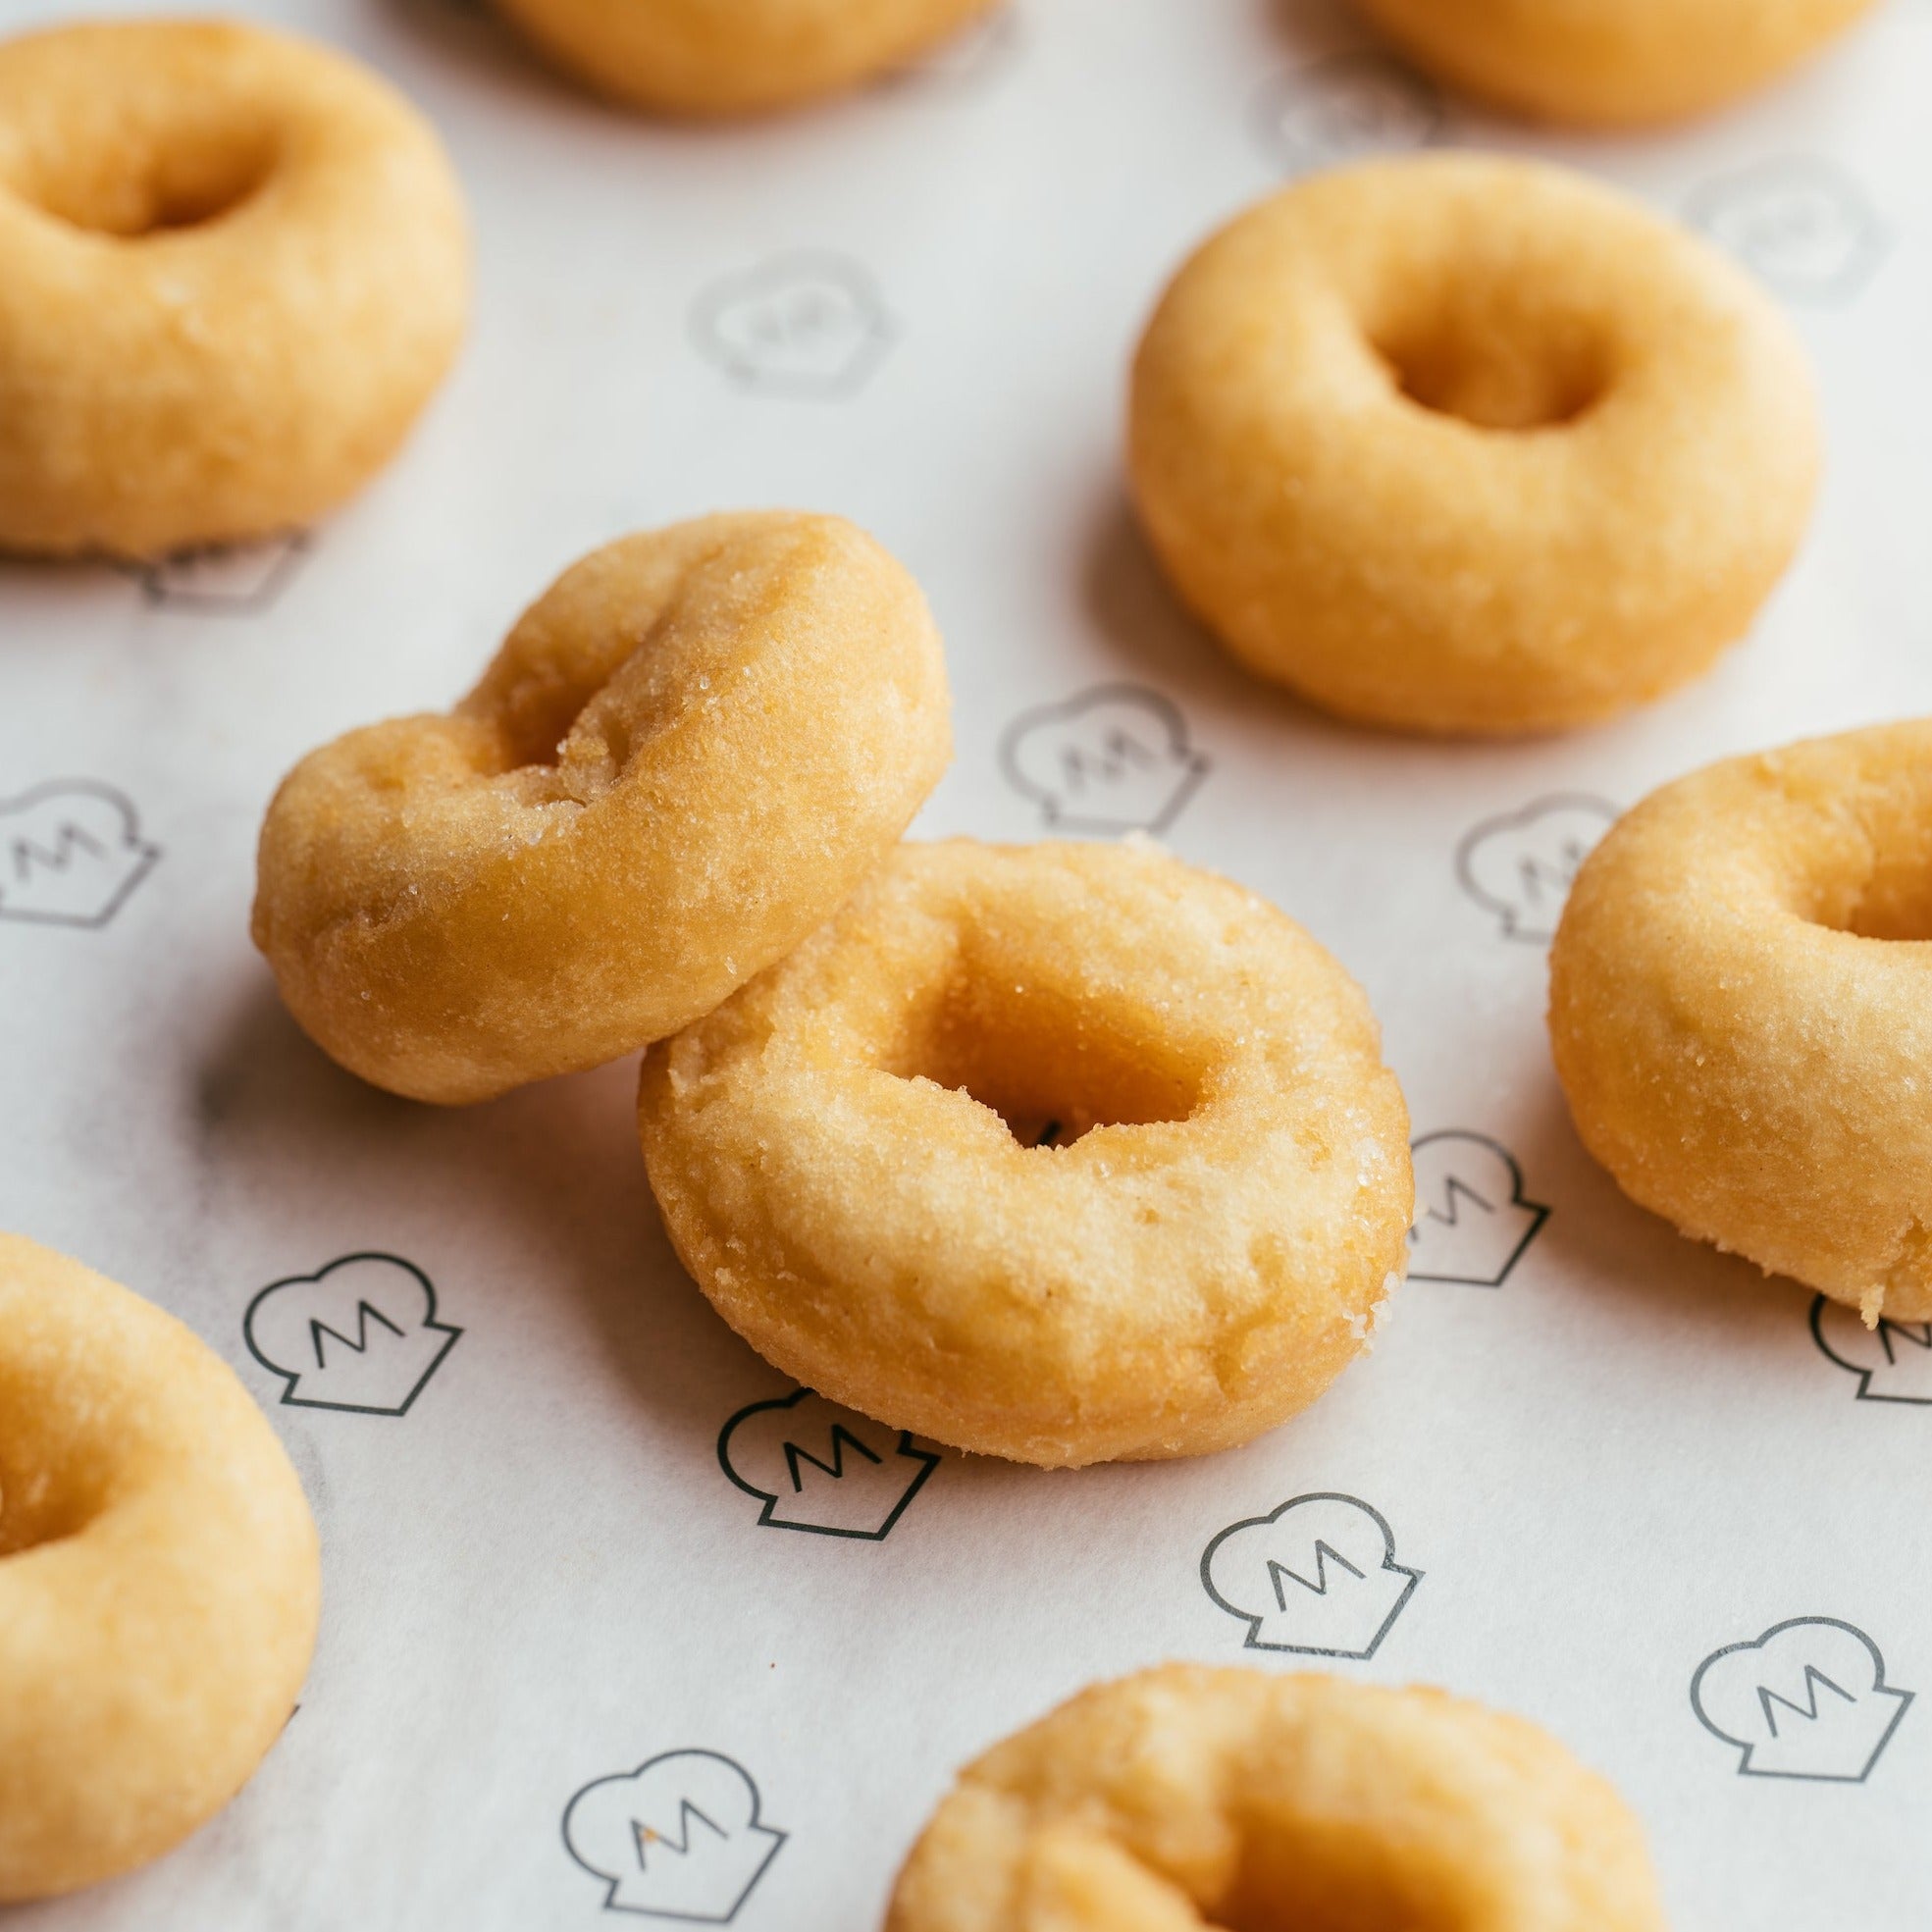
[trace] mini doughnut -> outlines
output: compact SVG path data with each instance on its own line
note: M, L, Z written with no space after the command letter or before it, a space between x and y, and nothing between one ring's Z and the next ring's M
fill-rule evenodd
M246 539L305 523L350 495L389 459L453 360L467 306L467 240L459 191L434 132L395 92L356 64L300 39L238 24L154 20L61 26L0 43L0 548L26 552L153 555L183 546Z
M621 540L575 563L521 618L478 686L450 714L408 717L352 732L305 757L275 795L261 834L253 932L297 1021L341 1065L394 1093L450 1104L620 1057L696 1019L815 929L883 858L950 758L949 702L940 640L916 584L874 541L839 518L775 512L707 517Z
M1550 122L1587 127L1642 126L1679 119L1721 106L1784 75L1866 11L1873 0L1360 0L1365 10L1404 50L1442 78L1507 109Z
M1091 1688L992 1749L964 1771L923 1833L896 1883L884 1932L1203 1932L1208 1926L1305 1932L1664 1932L1664 1917L1639 1824L1611 1788L1533 1724L1431 1689L1387 1689L1323 1676L1170 1665Z
M1141 341L1132 379L1128 451L1133 492L1152 545L1181 597L1248 666L1334 711L1373 723L1433 732L1522 732L1602 719L1697 676L1746 627L1793 554L1806 521L1819 460L1813 397L1800 347L1775 310L1736 269L1698 241L1586 179L1537 163L1441 154L1351 168L1296 185L1252 209L1204 244L1170 287Z
M1549 1026L1557 1070L1582 1141L1633 1199L1698 1237L1861 1309L1867 1320L1932 1321L1932 718L1817 739L1765 755L1729 759L1663 787L1623 817L1586 862L1574 884L1552 948Z
M161 1855L213 1816L243 1786L289 1718L315 1645L319 1584L317 1535L298 1481L273 1432L229 1367L173 1317L77 1263L18 1236L0 1235L0 1905L61 1894L117 1875Z
M646 108L696 116L726 115L781 108L852 86L905 63L998 4L1000 0L500 0L509 17L562 69L608 96Z
M676 1251L726 1321L775 1365L838 1403L962 1448L1050 1466L1204 1453L1245 1441L1312 1402L1359 1351L1404 1266L1413 1193L1405 1109L1364 996L1326 951L1263 900L1144 845L990 847L966 840L901 847L832 922L712 1015L646 1057L639 1111L649 1176Z

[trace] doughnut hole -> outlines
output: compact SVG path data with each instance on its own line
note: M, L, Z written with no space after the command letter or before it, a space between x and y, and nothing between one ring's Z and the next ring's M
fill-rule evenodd
M86 1419L24 1363L0 1359L0 1560L70 1537L84 1529L108 1502L109 1474L82 1428Z
M1815 869L1800 911L1812 922L1861 938L1912 942L1932 941L1932 771L1906 768L1869 780L1856 796L1857 821L1853 834L1862 848L1863 864L1845 863L1836 852Z
M1281 1802L1260 1807L1246 1819L1235 1881L1210 1922L1213 1932L1485 1932L1493 1920L1452 1859L1422 1844L1402 1846L1366 1827L1342 1828L1334 1818L1305 1815L1292 1804Z

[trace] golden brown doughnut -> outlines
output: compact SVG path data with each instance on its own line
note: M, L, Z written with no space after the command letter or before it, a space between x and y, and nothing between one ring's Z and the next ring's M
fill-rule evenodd
M1867 10L1872 0L1360 0L1365 10L1406 52L1446 80L1506 108L1554 123L1593 127L1637 126L1670 121L1718 107L1768 82L1802 61Z
M900 836L950 758L949 702L940 640L916 584L872 539L837 517L775 512L707 517L621 540L577 562L522 616L479 685L450 714L411 716L352 732L305 757L276 794L262 830L253 932L296 1019L341 1065L397 1094L453 1104L616 1058L694 1020L821 924Z
M1313 1401L1358 1352L1404 1265L1413 1195L1405 1110L1364 996L1328 953L1260 898L1142 844L990 847L965 840L903 847L827 925L716 1012L646 1057L639 1103L649 1178L679 1255L727 1322L772 1362L836 1402L962 1448L1051 1466L1205 1453L1247 1440Z
M304 523L345 498L389 459L451 363L467 305L467 240L459 191L434 131L387 83L341 56L302 40L241 24L155 20L62 26L0 43L0 548L151 556L182 546L251 538Z
M1323 1676L1170 1665L1091 1688L992 1749L964 1771L917 1842L893 1893L885 1932L1203 1932L1207 1926L1323 1932L1400 1927L1415 1932L1664 1932L1665 1922L1640 1826L1613 1790L1533 1724L1429 1689L1387 1689Z
M1436 732L1516 732L1575 725L1606 717L1693 678L1745 630L1791 556L1805 525L1818 464L1818 431L1801 350L1769 301L1714 251L1611 190L1540 163L1436 154L1351 168L1290 187L1238 218L1192 256L1162 299L1134 362L1129 432L1130 480L1147 533L1177 591L1239 658L1328 708L1374 723Z
M1581 1138L1632 1198L1699 1237L1861 1309L1867 1320L1932 1321L1932 719L1851 732L1712 765L1656 791L1614 826L1576 877L1552 947L1549 1025L1555 1062Z
M998 4L1000 0L500 0L507 14L558 66L604 93L634 105L690 116L726 115L780 108L848 87L901 65Z
M18 1236L0 1235L0 1905L72 1891L153 1860L202 1825L241 1788L288 1720L314 1646L319 1592L317 1534L298 1481L273 1432L231 1370L172 1316L73 1261Z

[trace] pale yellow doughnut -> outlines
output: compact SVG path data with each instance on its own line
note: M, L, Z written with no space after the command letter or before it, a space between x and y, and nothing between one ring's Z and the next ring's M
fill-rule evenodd
M306 757L277 791L261 834L253 932L295 1018L327 1052L368 1080L413 1098L459 1103L622 1056L696 1019L819 925L884 857L936 782L951 755L949 701L939 636L915 582L877 543L838 517L774 512L712 516L617 541L574 564L521 618L481 682L452 713L408 717L351 732Z
M649 1175L676 1250L726 1321L773 1363L835 1401L962 1448L1051 1466L1205 1453L1246 1440L1313 1401L1359 1351L1404 1265L1413 1194L1405 1110L1365 999L1332 956L1262 899L1143 845L991 847L965 840L904 847L820 932L706 1018L646 1057L639 1111Z
M1932 718L1847 733L1713 765L1656 791L1616 825L1578 873L1552 948L1549 1027L1557 1067L1581 1138L1632 1198L1701 1238L1860 1308L1869 1320L1932 1321Z
M1721 106L1784 75L1869 9L1873 0L1359 0L1365 10L1406 52L1447 80L1509 109L1551 122L1591 127L1642 126L1674 120Z
M140 556L300 526L341 501L388 460L453 360L467 307L467 239L459 191L435 133L390 86L346 58L300 39L236 23L155 20L56 27L0 44L0 548L52 554L95 550Z
M1468 154L1380 162L1309 180L1263 202L1210 239L1181 270L1159 305L1134 362L1129 428L1130 480L1146 530L1175 588L1238 657L1327 708L1370 722L1429 732L1513 732L1572 726L1606 717L1693 678L1745 630L1794 552L1810 510L1819 446L1811 388L1797 340L1767 299L1716 252L1618 193L1551 166Z
M1533 1724L1431 1689L1384 1689L1323 1676L1170 1665L1091 1688L967 1765L924 1831L898 1881L884 1924L889 1932L1665 1932L1665 1921L1640 1826L1613 1790Z
M210 1818L241 1788L288 1720L315 1645L319 1584L317 1534L298 1481L274 1434L232 1371L186 1329L156 1307L73 1261L18 1236L0 1235L0 1904L65 1893L131 1869L165 1853Z
M645 108L695 116L728 115L781 108L855 85L906 62L994 7L1001 0L499 0L504 12L560 67L608 96Z

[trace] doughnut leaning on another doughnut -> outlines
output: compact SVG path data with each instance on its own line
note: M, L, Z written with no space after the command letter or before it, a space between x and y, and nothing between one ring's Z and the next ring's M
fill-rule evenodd
M999 0L501 0L505 12L555 64L611 97L645 108L695 116L727 115L781 108L855 85L910 60L997 5Z
M1932 718L1802 742L1765 755L1728 759L1659 789L1619 821L1579 870L1552 945L1549 1024L1555 1062L1581 1139L1632 1198L1679 1227L1880 1318L1932 1321Z
M646 1056L639 1117L649 1177L677 1252L727 1322L774 1364L834 1401L962 1448L1048 1466L1205 1453L1247 1440L1313 1401L1359 1352L1404 1267L1413 1197L1405 1109L1365 998L1339 966L1295 924L1251 893L1147 847L1052 844L1004 849L965 840L902 847L822 929L713 1014Z
M344 57L297 38L239 24L155 20L54 27L0 44L0 548L60 554L93 550L148 557L180 547L252 538L305 523L343 500L390 458L450 365L465 325L469 252L459 190L434 131L388 84Z
M1202 1932L1208 1925L1302 1932L1387 1927L1465 1932L1664 1932L1665 1922L1640 1826L1612 1789L1533 1724L1429 1689L1388 1689L1317 1675L1168 1665L1087 1690L968 1764L926 1827L895 1885L884 1932Z
M414 1098L458 1103L620 1057L696 1019L811 932L885 857L950 759L949 697L939 637L916 583L877 543L838 517L770 512L711 516L620 540L574 563L520 619L477 688L450 713L402 718L352 732L305 757L277 792L262 828L253 931L293 1016L329 1054L374 1083Z
M172 1316L71 1260L17 1236L0 1235L0 1904L57 1895L114 1876L161 1855L208 1820L242 1787L288 1721L314 1647L320 1591L316 1531L298 1481L271 1428L230 1369Z
M1367 14L1415 59L1442 78L1506 108L1554 123L1590 127L1633 127L1667 122L1717 108L1783 76L1870 9L1873 0L1358 0Z
M1603 719L1693 678L1747 628L1800 543L1814 491L1820 444L1810 385L1798 341L1766 297L1717 253L1616 192L1544 164L1454 154L1375 163L1304 181L1240 216L1193 254L1162 298L1133 363L1128 441L1132 492L1154 549L1180 596L1249 667L1346 717L1422 732L1497 733L1555 729Z

